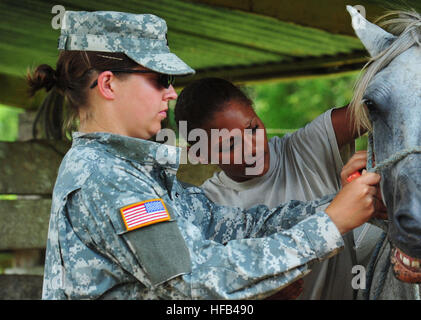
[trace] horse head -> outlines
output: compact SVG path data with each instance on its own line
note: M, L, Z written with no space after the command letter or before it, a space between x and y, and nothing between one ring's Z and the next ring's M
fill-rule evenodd
M388 211L388 238L393 248L390 258L396 278L402 281L416 283L421 283L421 16L414 11L404 12L393 12L384 17L396 17L385 22L390 28L390 33L362 17L354 7L346 6L351 15L355 32L371 56L370 62L364 67L365 72L357 82L350 108L358 128L364 127L369 130L370 136L369 142L376 165L370 169L377 172L382 176L380 185L383 199ZM368 165L371 161L370 151Z

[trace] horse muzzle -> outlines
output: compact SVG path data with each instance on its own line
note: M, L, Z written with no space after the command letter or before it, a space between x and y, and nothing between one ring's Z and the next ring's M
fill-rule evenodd
M394 247L391 253L390 259L395 277L401 281L411 283L421 283L421 259L412 258L404 253L398 248Z
M391 222L389 230L389 238L394 248L391 253L390 258L396 278L404 282L417 283L421 283L421 155L411 155L396 165L393 170L388 170L387 175L384 175L383 191Z

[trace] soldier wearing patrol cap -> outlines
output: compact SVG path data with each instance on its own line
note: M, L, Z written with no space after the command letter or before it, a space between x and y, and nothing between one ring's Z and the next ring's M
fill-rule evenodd
M343 240L341 235L368 220L374 209L367 203L372 197L372 187L361 188L378 182L378 175L370 174L349 184L334 198L329 196L310 202L292 201L271 210L262 205L246 210L216 205L207 199L201 189L194 187L184 188L176 179L180 152L179 148L147 141L161 129L161 121L165 118L169 100L177 99L177 95L172 86L173 76L190 74L194 71L169 50L166 39L166 22L156 16L113 12L68 12L64 16L59 44L60 54L55 70L47 65L41 65L27 78L33 93L44 87L49 93L44 108L54 112L61 107L58 96L63 96L72 120L78 119L78 131L73 133L72 146L62 161L54 188L47 246L43 290L43 299L229 299L262 298L269 296L306 274L312 261L328 258L342 248ZM158 155L165 154L167 160L165 164Z

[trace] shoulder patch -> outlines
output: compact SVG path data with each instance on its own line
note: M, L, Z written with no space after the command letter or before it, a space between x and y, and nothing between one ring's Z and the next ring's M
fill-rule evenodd
M127 231L129 231L146 226L160 222L170 220L170 216L166 207L162 199L158 198L135 203L124 207L120 209L121 215L126 227Z

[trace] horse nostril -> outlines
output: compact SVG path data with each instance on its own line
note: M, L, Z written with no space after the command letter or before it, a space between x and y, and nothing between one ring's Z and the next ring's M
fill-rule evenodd
M397 212L394 216L396 224L397 227L402 230L402 232L409 234L418 234L418 232L420 232L419 228L419 224L409 212Z

